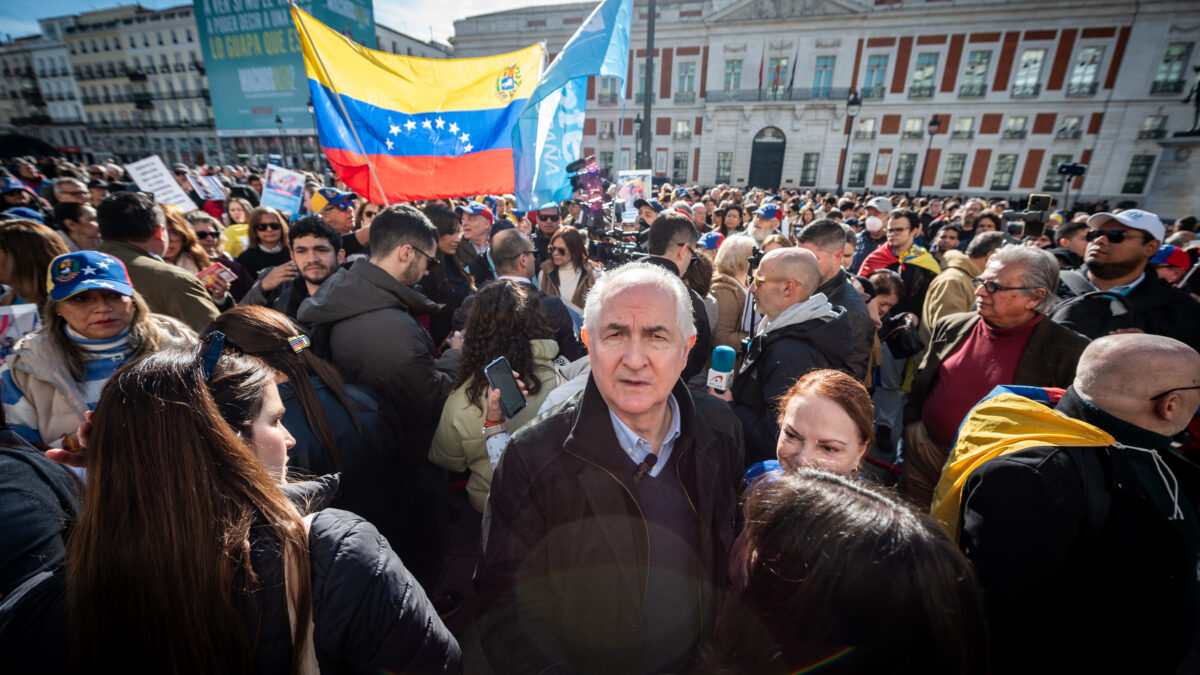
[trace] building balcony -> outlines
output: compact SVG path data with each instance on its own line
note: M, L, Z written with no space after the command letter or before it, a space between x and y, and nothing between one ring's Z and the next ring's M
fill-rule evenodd
M1177 94L1183 91L1185 83L1183 79L1175 79L1173 80L1155 80L1152 84L1150 94Z
M1071 84L1067 88L1066 96L1091 96L1095 95L1098 89L1098 82L1084 82Z
M902 139L911 140L915 140L924 138L925 134L923 130L905 130L902 134Z
M1006 129L1002 134L1002 138L1007 140L1018 139L1024 139L1027 135L1027 130L1023 129Z
M957 130L952 130L950 135L952 139L970 139L974 138L975 133L973 129L955 129Z
M51 118L47 115L39 114L22 117L16 117L12 119L14 125L22 126L47 125L51 123Z
M692 133L689 129L688 131L677 130L672 134L673 139L678 140L686 140L692 138Z
M635 104L642 104L644 101L644 92L637 92L635 95Z
M1041 88L1041 83L1034 83L1032 84L1028 84L1014 85L1011 92L1011 96L1015 98L1030 98L1035 97L1040 94Z
M856 130L854 133L854 140L870 140L876 138L876 132L873 130Z
M1167 132L1166 129L1144 129L1139 132L1138 139L1157 139L1164 138Z
M708 92L705 97L705 101L711 103L774 101L807 101L820 100L841 101L847 98L849 94L849 88L821 88L817 89L803 88L767 87L762 89L713 91Z
M601 131L598 135L598 140L611 140L615 138L615 134L611 131Z
M876 100L883 99L885 95L885 87L882 85L873 85L875 86L865 87L861 93L861 98L864 100Z
M964 83L960 86L959 93L959 98L977 98L985 96L986 92L986 83L982 82L972 82L968 83Z
M1082 130L1077 128L1070 129L1062 129L1057 132L1056 139L1061 140L1077 140L1081 138L1082 134Z
M599 105L615 105L618 101L618 93L598 93L597 101Z
M909 87L909 98L919 99L924 98L931 98L934 94L934 86L932 82L928 83L916 83Z
M694 91L677 91L674 95L674 102L677 104L691 104L696 102L696 95Z

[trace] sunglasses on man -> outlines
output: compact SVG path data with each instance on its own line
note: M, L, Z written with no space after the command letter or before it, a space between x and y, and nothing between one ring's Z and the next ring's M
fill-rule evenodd
M1109 230L1091 229L1085 235L1086 241L1091 242L1103 236L1111 243L1116 244L1122 243L1126 238L1135 233L1125 230Z
M560 220L560 216L555 214L553 215L547 215L539 214L537 218L541 222L557 222Z

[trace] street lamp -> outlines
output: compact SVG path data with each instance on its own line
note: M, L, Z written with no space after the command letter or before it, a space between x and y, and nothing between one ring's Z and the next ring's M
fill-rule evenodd
M929 140L924 162L923 161L921 175L916 196L917 198L921 197L924 181L926 176L933 138L934 134L940 129L941 121L936 113L931 118L928 124L928 130Z
M637 113L633 122L635 139L637 143L637 149L635 153L635 169L641 170L646 168L646 164L648 164L648 158L643 153L641 141L642 137L642 128L643 122L640 113Z
M843 177L848 170L850 157L849 152L851 137L853 129L853 121L859 113L861 109L861 100L856 91L852 90L847 100L846 115L849 122L846 135L846 139L843 157L843 169L839 174L839 181L836 193L840 198L842 194L843 182Z

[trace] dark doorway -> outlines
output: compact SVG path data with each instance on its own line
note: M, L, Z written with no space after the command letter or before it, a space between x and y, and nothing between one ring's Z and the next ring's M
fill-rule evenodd
M778 189L781 179L786 143L785 136L781 130L775 127L766 127L758 132L753 141L748 183L749 187L759 187L772 190Z

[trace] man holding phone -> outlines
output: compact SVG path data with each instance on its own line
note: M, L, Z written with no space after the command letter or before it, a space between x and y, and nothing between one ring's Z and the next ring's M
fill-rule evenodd
M484 517L484 552L475 577L482 604L480 623L482 643L494 672L679 673L711 628L716 591L725 584L743 457L741 426L723 401L687 390L680 378L695 338L689 294L677 275L647 263L631 263L605 274L591 291L584 318L584 336L592 369L585 389L516 432L496 467Z
M342 237L335 229L319 216L309 215L300 218L290 227L291 249L291 261L282 265L266 268L259 274L259 278L243 298L240 304L266 306L281 312L295 320L301 303L315 292L327 278L333 275L344 260L345 255L341 245Z

